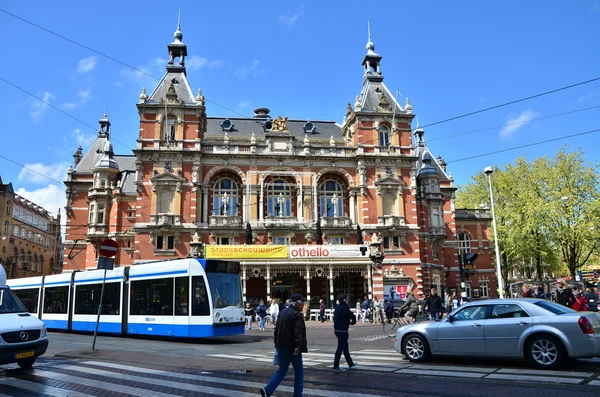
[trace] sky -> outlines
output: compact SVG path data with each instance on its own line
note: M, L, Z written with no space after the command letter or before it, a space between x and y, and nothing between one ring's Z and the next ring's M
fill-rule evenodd
M207 113L212 116L252 116L255 107L269 107L272 114L291 118L342 121L348 104L361 90L368 20L376 52L383 56L381 66L385 83L392 93L399 89L401 105L408 96L420 124L425 126L453 117L580 82L600 77L600 0L570 2L549 0L487 2L477 1L344 1L340 0L270 1L228 1L130 2L106 0L101 2L56 1L0 2L0 48L4 48L0 72L0 177L20 194L54 212L65 205L64 186L60 184L78 146L89 147L95 137L99 120L107 108L112 127L111 137L117 154L131 154L140 128L136 105L143 85L150 92L159 81L125 65L129 65L159 78L163 75L180 8L183 39L188 48L186 63L191 90L201 88L207 100ZM425 140L432 153L443 156L458 185L463 185L488 165L503 166L523 156L530 160L543 156L554 156L564 144L571 150L582 148L589 163L599 161L600 132L482 157L469 157L600 128L600 80L563 91L425 128ZM13 17L8 12L108 56L108 58ZM9 83L38 96L77 120L29 96ZM52 179L43 177L20 166L21 164Z

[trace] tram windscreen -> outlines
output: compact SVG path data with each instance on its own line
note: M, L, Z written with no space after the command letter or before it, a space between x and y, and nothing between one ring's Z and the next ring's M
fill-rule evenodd
M242 300L240 284L240 278L238 273L234 274L226 273L207 273L207 275L212 296L213 305L215 309L220 309L230 307L242 308Z

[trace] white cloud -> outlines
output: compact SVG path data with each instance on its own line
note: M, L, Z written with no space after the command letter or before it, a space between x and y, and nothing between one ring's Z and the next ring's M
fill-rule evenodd
M243 109L247 108L251 105L250 101L246 100L239 102L237 106L237 107L241 109Z
M250 75L254 77L258 76L267 72L265 71L267 70L259 68L260 62L259 60L253 60L250 66L245 66L237 67L234 71L234 76L241 80L244 79Z
M527 124L533 119L539 116L539 114L529 109L522 112L517 117L509 118L501 129L499 134L501 138L507 138L512 136L521 128Z
M298 19L301 13L299 12L295 12L288 15L281 14L279 17L279 22L282 24L290 26L294 24Z
M223 62L219 60L215 60L211 61L204 57L201 57L197 55L194 55L186 58L185 63L187 70L191 71L195 71L203 67L207 67L211 69L217 69L223 67Z
M48 103L53 99L55 99L55 96L48 92L44 92L41 99L43 100L43 102L38 100L34 98L31 98L31 102L30 115L33 120L34 121L38 122L46 111L48 107ZM39 93L37 96L40 97Z
M66 173L69 166L70 165L66 162L57 163L48 165L42 163L37 163L25 164L25 168L22 169L17 178L22 181L26 181L32 183L48 183L49 179L47 178L51 178L58 181L63 181L66 177Z
M68 102L70 103L65 103L60 105L60 107L66 110L71 110L79 106L79 104L78 103Z
M89 89L82 89L78 90L78 95L83 105L84 104L88 102L92 99L91 90Z
M72 133L73 138L74 138L78 145L82 146L83 149L87 148L93 143L97 136L91 133L86 133L81 130L77 128Z
M598 94L600 94L597 92L590 92L586 94L579 97L578 102L585 102L590 101L596 103L599 96Z
M85 58L80 60L78 65L77 72L83 74L95 69L95 68L98 58L97 56L91 56L87 58Z
M62 218L60 223L64 226L66 218L64 214L64 208L66 205L66 199L64 187L60 187L56 184L50 184L37 190L29 191L24 188L19 188L16 193L45 209L51 213L51 216L56 217L59 209L61 210Z

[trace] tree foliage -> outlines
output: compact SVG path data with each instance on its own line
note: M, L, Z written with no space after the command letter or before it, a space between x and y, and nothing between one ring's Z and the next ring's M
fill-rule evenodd
M559 269L562 261L573 277L578 269L586 264L592 254L600 248L598 241L600 234L600 193L598 189L597 164L585 164L581 150L569 152L563 147L554 158L542 157L529 162L523 157L517 159L515 163L496 169L492 176L492 182L503 279L507 279L510 272L515 268L523 274L533 274L540 279L544 270L555 271ZM457 208L478 208L482 205L489 206L489 182L486 175L480 173L473 176L471 183L459 190L456 202Z

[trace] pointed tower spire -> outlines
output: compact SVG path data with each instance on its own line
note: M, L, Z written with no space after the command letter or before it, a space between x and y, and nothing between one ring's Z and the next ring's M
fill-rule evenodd
M383 76L380 69L380 62L383 57L375 53L375 46L371 38L370 22L368 22L368 41L366 46L367 52L363 59L362 63L364 67L364 73L365 77L372 81L383 81Z
M180 10L178 13L178 20L177 29L174 33L174 41L168 45L169 56L170 56L168 63L167 70L171 72L172 71L182 71L185 75L185 58L187 55L187 46L182 42L183 34L181 30L180 21ZM175 65L175 58L179 58L179 65Z

